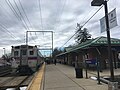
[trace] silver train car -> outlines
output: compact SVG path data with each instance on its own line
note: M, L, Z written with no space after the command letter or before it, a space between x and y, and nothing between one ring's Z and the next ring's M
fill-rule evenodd
M37 46L24 45L21 45L17 46L12 46L11 54L12 62L12 68L14 68L16 72L17 72L22 75L31 74L35 72L42 64L44 61L44 59L41 53L40 53L38 48L37 47Z

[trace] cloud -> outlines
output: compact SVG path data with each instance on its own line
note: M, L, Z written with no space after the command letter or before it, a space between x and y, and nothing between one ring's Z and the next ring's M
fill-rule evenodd
M74 43L74 38L72 38L67 44L66 41L68 41L75 32L76 24L79 23L82 25L84 25L87 20L101 7L97 7L91 6L91 2L92 0L47 0L40 0L41 14L40 11L39 4L39 0L20 0L22 5L24 9L24 11L23 12L22 8L18 0L15 0L20 10L21 14L19 12L13 0L9 0L17 12L20 17L19 18L15 16L14 12L13 12L5 1L6 0L1 0L0 3L0 35L0 48L6 47L7 49L9 45L9 48L10 49L11 48L10 46L15 45L25 44L26 36L26 31L48 31L53 31L54 39L54 47L59 47L66 43L65 47L66 46L67 46ZM104 6L84 27L82 28L87 28L94 38L102 35L106 36L106 33L100 33L100 24L99 19L103 17L104 15ZM36 32L36 34L33 32L31 32L31 36L30 33L28 38L29 40L29 44L37 45L35 44L44 45L51 45L51 39L50 41L51 35L49 34L40 32ZM120 38L119 36L120 30L119 32L120 26L119 28L120 14L120 10L119 5L120 1L118 0L109 0L108 3L108 10L110 11L115 8L116 8L118 26L112 29L111 30L111 37ZM1 27L1 25L5 27L7 29L6 30ZM28 25L29 28L25 29L25 25L26 26L27 28ZM25 10L26 15L27 16L25 16L24 12ZM24 19L22 18L23 15ZM26 25L25 24L25 21L27 25ZM1 54L2 56L2 51ZM29 18L29 22L28 20Z

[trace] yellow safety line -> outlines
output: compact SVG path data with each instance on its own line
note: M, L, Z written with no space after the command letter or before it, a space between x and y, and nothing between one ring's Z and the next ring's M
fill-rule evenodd
M44 63L41 68L38 72L38 73L35 74L35 76L29 85L28 84L27 90L41 90L42 82L43 77L44 75L45 63Z

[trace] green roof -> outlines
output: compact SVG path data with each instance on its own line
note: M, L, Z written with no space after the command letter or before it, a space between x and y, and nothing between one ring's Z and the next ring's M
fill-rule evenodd
M106 37L100 36L102 37L98 37L94 39L89 40L80 44L75 46L67 51L68 52L62 53L56 56L62 55L68 53L73 52L77 50L86 48L91 46L95 46L106 45L107 47L107 37ZM120 39L112 38L111 39L111 46L120 46Z
M107 44L107 38L102 36L103 37L100 37L96 38L96 40L92 43L99 45L103 45ZM120 39L111 38L111 45L120 45Z

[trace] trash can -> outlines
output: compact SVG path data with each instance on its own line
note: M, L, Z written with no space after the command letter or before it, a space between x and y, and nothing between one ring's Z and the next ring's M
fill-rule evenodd
M108 90L118 90L118 82L109 82L108 85Z
M81 68L75 68L76 76L76 78L83 78L83 69Z

